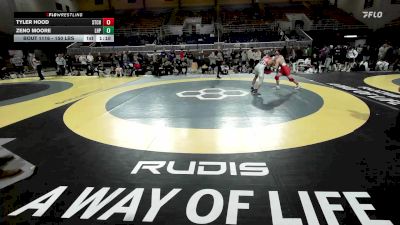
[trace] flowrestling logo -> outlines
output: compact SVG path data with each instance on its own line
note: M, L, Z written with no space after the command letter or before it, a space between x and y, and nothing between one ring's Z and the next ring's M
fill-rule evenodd
M362 12L363 14L363 18L382 18L383 16L383 12L381 11L364 11Z

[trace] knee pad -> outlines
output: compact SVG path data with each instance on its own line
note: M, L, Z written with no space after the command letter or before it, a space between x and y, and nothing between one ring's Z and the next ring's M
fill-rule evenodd
M279 76L277 74L275 77L275 80L279 80Z

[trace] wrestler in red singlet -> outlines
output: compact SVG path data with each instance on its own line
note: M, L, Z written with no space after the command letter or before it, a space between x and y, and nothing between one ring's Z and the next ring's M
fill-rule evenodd
M296 89L299 89L300 87L299 83L296 81L290 73L290 69L288 65L286 63L282 55L280 55L279 51L276 51L275 56L275 66L277 69L280 65L281 68L275 77L276 83L276 89L280 89L279 84L279 80L280 76L284 75L284 76L288 77L289 81L290 81L296 84Z

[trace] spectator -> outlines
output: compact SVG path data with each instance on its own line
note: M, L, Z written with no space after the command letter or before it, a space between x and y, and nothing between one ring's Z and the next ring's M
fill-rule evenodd
M80 75L81 64L79 60L80 56L81 55L76 55L72 57L71 55L71 59L73 60L73 65L76 65L74 66L73 66L72 70L72 74L70 75ZM76 72L74 71L75 69L76 71Z
M101 77L100 76L100 70L98 65L94 64L93 63L93 67L94 73L97 73L97 76Z
M140 62L136 60L133 65L133 70L132 70L134 74L138 77L140 73L141 69L142 68L140 63L138 63ZM132 72L131 75L132 77Z
M217 57L215 53L214 52L210 52L212 53L208 56L208 58L210 62L210 66L213 72L214 72L214 70L217 64L216 61Z
M55 60L55 61L57 65L57 75L65 75L65 70L66 62L62 54L58 54Z
M172 75L173 73L173 68L172 64L170 60L166 60L163 65L163 69L164 69L166 75Z
M350 72L353 67L355 63L355 59L357 58L358 54L358 53L354 47L350 47L350 48L347 53L347 56L346 56L348 60L348 66L346 70L348 72Z
M219 79L222 78L218 75L223 72L222 71L222 70L221 66L224 61L224 57L222 52L220 51L218 51L217 54L217 60L216 58L217 64L217 78Z
M190 52L187 52L187 61L188 59L187 64L187 66L188 70L187 71L191 72L192 65L194 60L194 54L193 56L192 52L188 51Z
M31 65L32 69L36 69L35 68L32 63L33 62L34 54L32 53L28 53L28 57L27 60L29 64L30 67Z
M314 68L314 72L318 72L322 71L320 69L320 59L319 59L317 54L315 53L314 52L311 58L311 64Z
M247 56L248 62L250 69L251 70L253 69L254 65L254 60L255 56L254 55L254 50L252 46L251 49L250 48L247 52ZM250 71L248 71L250 72L252 71Z
M308 45L304 50L304 56L308 58L310 58L312 55L312 49L310 45Z
M163 63L162 59L160 59L156 60L153 64L153 68L154 74L156 77L160 77L161 75L160 67L161 69L162 67L162 61ZM137 60L136 60L134 65L135 71L140 71L142 67L139 61ZM164 61L167 56L166 56L163 59ZM136 76L138 76L138 73L136 73Z
M326 45L321 49L320 48L319 54L319 58L321 61L321 62L325 63L325 60L327 56L329 49Z
M375 70L378 71L387 71L389 66L389 63L383 60L378 60L377 64L376 62Z
M356 61L362 61L362 54L361 53L363 49L361 45L358 45L356 48L357 53L358 51L358 57L357 55Z
M134 62L139 60L138 53L134 53L133 56L133 60ZM165 58L165 53L164 56Z
M19 56L16 54L10 59L10 61L14 66L15 71L17 74L17 78L21 77L25 77L24 76L23 59Z
M203 64L201 67L202 73L203 74L207 73L209 66L208 68L207 64Z
M102 64L104 60L103 57L102 58L100 51L94 60L96 62L94 63L101 64Z
M56 71L58 71L58 66L56 62L56 58L58 57L58 54L54 54L54 59L53 57L50 61L54 63L55 64L53 64Z
M168 55L168 59L171 63L176 57L176 55L174 51L172 49Z
M346 71L346 69L348 66L348 61L347 57L348 47L349 46L345 45L343 47L342 45L340 59L342 63L341 62L342 66L342 70L341 70L342 72Z
M129 62L129 58L127 53L126 52L125 50L124 53L123 51L121 58L122 56L122 63L121 67L124 69L128 69L129 65L128 67Z
M265 49L262 51L263 55L264 56L269 54L269 50L267 49Z
M97 69L98 73L98 75L100 75L100 71L103 71L104 73L104 58L100 55L102 54L98 53L94 60L95 73Z
M68 75L71 75L72 73L73 60L71 56L68 53L65 57L66 67L65 66L67 73L68 71Z
M153 63L157 61L158 60L157 57L158 59L157 55L158 57L157 52L155 49L154 52L151 56L152 57L152 61Z
M116 72L115 70L117 66L120 66L118 54L114 54L113 56L112 54L111 62L112 60L111 73L113 74L117 74L114 72Z
M78 71L78 75L80 75L80 71L81 69L86 70L86 76L87 74L87 57L84 55L80 55L79 57L80 69Z
M387 44L386 53L383 59L385 61L389 63L390 64L394 62L394 49L391 45Z
M255 65L257 65L261 59L262 55L261 51L259 49L254 53Z
M123 75L123 68L119 65L121 64L117 64L117 66L115 70L115 73L117 77L122 77Z
M231 50L233 51L230 51L230 61L229 65L232 66L233 66L233 65L235 62L236 55L236 51L235 50ZM237 62L235 65L236 65L239 63Z
M369 61L371 52L370 51L370 46L368 45L364 45L364 47L362 49L361 53L362 57L362 61Z
M288 58L290 63L294 63L296 60L296 52L294 48L291 48L290 50L289 57Z
M286 46L285 46L280 50L282 51L280 51L282 56L286 59L288 58L288 51Z
M304 54L303 50L299 47L297 47L295 54L296 52L296 60L301 59L303 59Z
M185 75L187 74L188 68L188 63L187 65L186 60L183 60L181 64L182 70L183 70Z
M182 62L184 60L185 54L183 50L182 48L179 54L179 58Z
M378 60L383 60L386 54L387 46L386 42L385 44L384 44L379 48L378 53Z
M221 68L221 73L224 75L228 75L229 70L229 66L225 63L222 63Z
M333 47L331 44L329 47L328 46L325 54L326 54L324 65L324 68L326 72L330 71L332 60Z
M87 62L88 64L92 64L94 60L94 58L92 54L90 52L87 56Z
M332 57L333 55L333 70L335 71L339 71L341 70L341 66L343 62L341 58L341 47L342 46L338 45L333 49Z
M117 64L122 68L124 68L124 58L123 54L125 54L120 52L116 55Z
M0 76L1 80L6 79L11 79L11 77L7 70L6 64L4 59L1 55L0 57Z
M245 50L244 49L241 53L241 63L242 65L246 65L247 61L248 61L247 54Z
M360 71L369 71L368 61L361 61L358 66L357 70Z
M175 67L177 71L177 75L182 74L183 74L182 61L179 59L178 58L175 62Z
M304 72L307 73L314 73L316 72L315 68L312 64L311 58L306 58L304 61Z
M88 64L87 66L87 70L86 75L91 76L93 76L95 72L96 69L93 64Z

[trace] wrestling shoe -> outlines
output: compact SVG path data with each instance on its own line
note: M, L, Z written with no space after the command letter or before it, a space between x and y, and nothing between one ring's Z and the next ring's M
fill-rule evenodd
M257 89L255 89L250 93L253 95L260 95L260 92L259 94Z

